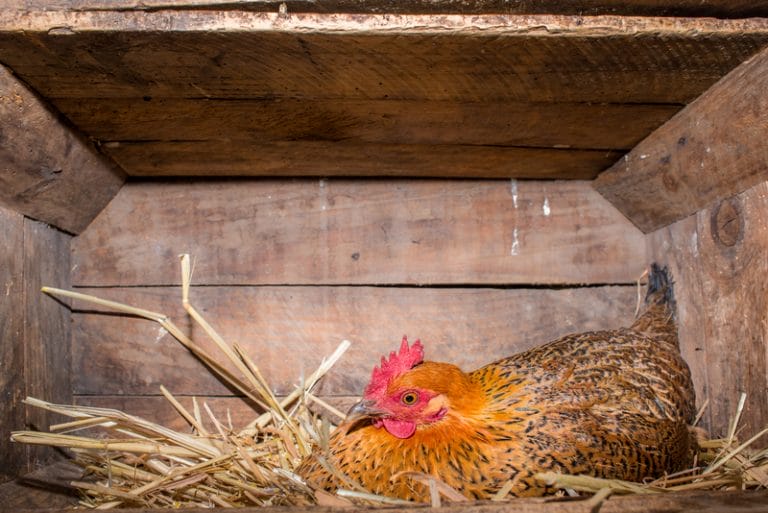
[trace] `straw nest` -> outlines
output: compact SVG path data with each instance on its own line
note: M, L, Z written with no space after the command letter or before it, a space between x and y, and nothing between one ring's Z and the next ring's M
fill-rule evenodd
M46 293L89 302L158 322L221 379L261 408L248 426L236 428L229 419L217 418L205 402L192 401L191 412L162 386L162 394L190 426L188 432L180 432L114 409L53 404L29 397L25 403L70 417L72 421L50 426L50 432L21 431L12 433L12 441L68 449L74 462L84 469L84 478L71 484L81 491L80 505L86 508L143 507L156 508L300 505L403 504L400 500L373 495L362 489L340 491L334 495L308 487L293 470L316 447L326 447L333 425L311 411L310 405L343 418L342 414L311 393L317 383L350 346L346 341L288 396L278 400L252 360L236 345L229 346L189 303L190 268L188 255L182 255L182 302L187 313L213 338L228 364L223 364L198 346L162 314L65 290L43 288ZM721 439L700 438L694 468L645 483L546 473L536 477L571 495L585 495L595 504L612 494L642 494L697 490L755 489L768 487L768 448L756 451L751 445L768 433L766 429L742 443L737 436L738 426L745 400L744 395L731 422L728 436ZM429 477L433 506L465 498L431 476L417 475L414 479ZM507 500L511 482L493 500Z

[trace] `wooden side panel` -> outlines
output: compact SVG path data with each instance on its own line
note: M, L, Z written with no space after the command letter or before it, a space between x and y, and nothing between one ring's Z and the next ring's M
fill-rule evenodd
M721 199L742 191L768 178L768 106L768 47L760 53L737 68L637 146L595 181L595 187L643 231L648 232L663 227Z
M346 338L354 344L318 391L325 395L358 395L381 356L398 347L403 334L423 340L427 359L452 362L468 370L570 332L617 327L631 321L637 294L633 286L560 289L508 289L359 287L217 287L193 287L191 301L228 342L243 344L278 394L289 394L302 375L306 376ZM74 387L76 394L157 394L161 383L175 394L207 396L229 394L183 347L155 323L124 316L93 313L87 305L88 310L74 315ZM92 294L167 314L212 354L218 354L199 327L191 327L181 307L179 288L84 289Z
M768 299L765 286L768 263L765 256L768 251L768 183L762 183L743 193L651 234L648 239L651 257L670 265L676 284L682 350L696 377L696 387L699 403L707 397L710 401L704 420L715 436L725 434L730 419L734 416L740 394L747 393L742 438L753 434L768 425Z
M72 396L71 369L71 326L69 309L41 293L40 288L45 285L62 288L70 288L70 236L40 222L24 219L24 249L25 265L24 269L25 305L25 359L26 395L54 402L70 403ZM47 429L50 424L60 421L60 417L36 408L27 408L27 426L36 429ZM35 447L30 449L32 469L50 460L56 455L53 450Z
M24 397L24 348L23 344L24 322L24 286L23 281L24 263L23 216L15 212L0 207L0 278L0 391L2 395L0 402L0 482L13 478L26 468L26 447L11 443L8 434L11 430L23 428L25 421L25 409L21 402Z
M578 284L632 283L645 267L643 235L585 182L565 182L370 180L254 180L128 183L88 230L74 240L73 281L76 286L159 285L179 283L178 254L190 253L196 261L195 283L201 285L288 284Z
M31 92L5 68L0 65L0 116L3 120L0 149L0 203L32 218L38 219L72 233L81 232L115 194L122 184L124 174L71 131Z

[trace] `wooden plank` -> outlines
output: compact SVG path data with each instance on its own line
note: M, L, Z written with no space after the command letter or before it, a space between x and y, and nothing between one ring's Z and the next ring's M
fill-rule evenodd
M684 512L707 513L765 513L766 509L765 504L768 499L768 490L754 491L699 491L656 494L616 495L601 503L600 513L644 513L650 511L657 513L679 513ZM444 513L580 513L588 510L592 504L577 500L555 500L551 498L520 498L497 503L487 502L463 503L445 503L439 510ZM289 513L311 513L337 511L334 509L315 506L298 507L298 506L274 508L254 507L239 508L238 513L259 513L279 511ZM422 504L411 506L397 506L397 511L404 513L423 513L426 506ZM369 506L351 506L343 510L350 513L367 513L378 510ZM142 508L122 509L118 508L113 511L128 513L153 513L158 509ZM204 508L178 508L173 511L179 513L205 513ZM71 509L54 507L44 509L45 513L71 513ZM30 509L28 510L15 510L21 513L39 513L40 510Z
M23 281L24 261L23 216L15 212L0 207L0 287L0 357L0 389L3 399L0 403L0 469L0 483L13 478L27 469L26 447L11 443L7 433L15 429L23 429L25 421L25 410L21 402L24 396L24 347L23 343L24 323Z
M25 334L24 339L25 361L24 370L26 382L23 394L53 402L70 403L72 391L71 372L71 322L69 310L39 291L43 285L64 288L70 287L70 236L40 222L24 219L24 256ZM27 408L26 425L33 429L47 429L50 424L60 421L62 417L34 408ZM53 449L34 447L30 449L30 468L35 468L60 456Z
M585 16L603 15L677 16L746 17L764 17L768 15L768 3L761 0L635 0L630 2L626 0L538 0L534 2L517 2L511 3L507 0L476 0L469 2L462 0L401 0L395 3L388 0L288 0L284 2L276 0L18 0L0 0L0 7L17 9L101 10L138 10L208 8L239 8L251 11L278 11L282 2L289 12L343 12L366 13L440 13L447 14L459 12L466 14L499 13L511 14L515 13L568 14Z
M0 507L5 511L15 511L34 508L37 513L47 511L51 508L72 508L77 505L77 497L68 485L68 481L80 479L82 474L72 463L59 462L29 473L16 480L0 485Z
M0 148L0 204L73 233L81 232L118 190L123 181L123 173L98 154L67 127L30 91L5 68L0 65L0 116L3 120L2 144Z
M395 349L404 333L425 343L427 358L449 361L469 370L499 358L547 341L565 333L625 325L632 319L637 295L633 286L562 289L510 289L353 287L194 287L191 301L230 343L237 342L252 356L277 394L289 394L302 375L306 376L346 338L354 343L318 390L323 395L359 395L381 355ZM162 383L174 394L208 396L232 393L212 377L184 348L155 323L123 316L97 314L87 311L74 314L73 347L75 393L83 395L106 394L157 394ZM84 289L91 293L167 314L211 354L219 354L198 326L193 328L180 306L179 288Z
M293 141L320 141L399 144L453 144L585 149L629 149L679 110L681 106L669 105L497 102L469 103L451 101L345 100L322 101L303 99L202 100L164 99L141 101L131 98L91 99L87 102L64 98L54 101L54 105L82 130L103 143L134 141L199 141L226 140L247 142L259 147L266 142Z
M768 134L768 99L765 94L768 84L768 48L740 66L655 132L595 181L595 187L641 229L647 232L663 227L721 199L742 191L768 178L768 147L764 144Z
M104 151L133 176L370 176L374 177L389 176L501 178L566 179L591 179L614 162L621 153L608 150L572 150L460 145L381 144L352 144L344 142L285 142L264 144L256 139L248 141L149 142L110 143L104 146Z
M76 12L7 10L0 17L0 59L47 98L191 98L258 98L262 97L451 100L468 102L501 101L536 101L638 103L680 103L689 101L768 42L768 22L758 19L739 20L525 15L515 16L307 14L286 15L225 10L196 10L180 12L86 11Z
M632 283L646 266L643 235L585 182L406 180L305 180L164 181L127 184L88 230L73 240L73 283L78 286L157 285L179 283L177 254L190 253L196 260L195 283L208 285L287 284L579 284Z
M694 373L704 379L695 382L699 400L710 399L705 421L712 429L712 436L724 435L735 412L741 392L747 393L747 401L743 419L744 430L740 436L744 439L768 425L768 354L766 343L768 339L768 298L765 292L765 276L768 271L765 255L768 250L768 183L764 182L741 194L649 235L650 257L670 265L676 284L682 350Z

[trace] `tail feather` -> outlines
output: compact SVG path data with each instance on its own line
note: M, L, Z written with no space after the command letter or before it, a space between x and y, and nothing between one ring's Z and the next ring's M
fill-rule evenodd
M648 274L648 286L645 301L645 305L638 317L632 325L632 329L642 332L678 346L677 328L675 320L676 308L676 302L674 297L673 284L669 271L666 267L661 267L653 262Z

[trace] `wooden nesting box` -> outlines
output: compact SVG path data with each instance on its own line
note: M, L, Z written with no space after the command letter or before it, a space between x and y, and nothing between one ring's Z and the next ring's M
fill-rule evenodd
M242 420L252 411L155 324L78 307L72 310L39 292L41 285L71 287L169 314L196 335L181 310L177 254L187 252L195 258L193 300L227 339L245 344L279 394L286 393L344 338L354 345L320 391L340 403L359 394L380 354L391 350L403 334L423 339L429 358L452 361L468 369L567 333L628 324L637 300L636 280L652 260L669 266L675 279L682 352L692 368L699 404L710 401L702 423L714 435L724 434L741 392L748 394L742 423L747 437L768 424L767 328L768 216L768 14L766 2L707 1L565 2L322 0L313 1L145 0L0 0L0 293L0 482L5 507L56 505L12 480L49 463L53 453L9 443L10 430L47 426L51 418L20 403L25 396L117 408L179 426L157 390L162 383L177 395L205 397L214 408ZM738 500L742 511L760 509L766 495L700 495L658 500L657 510L702 510ZM629 498L608 509L643 510L650 502ZM525 503L536 511L571 510L568 505Z

